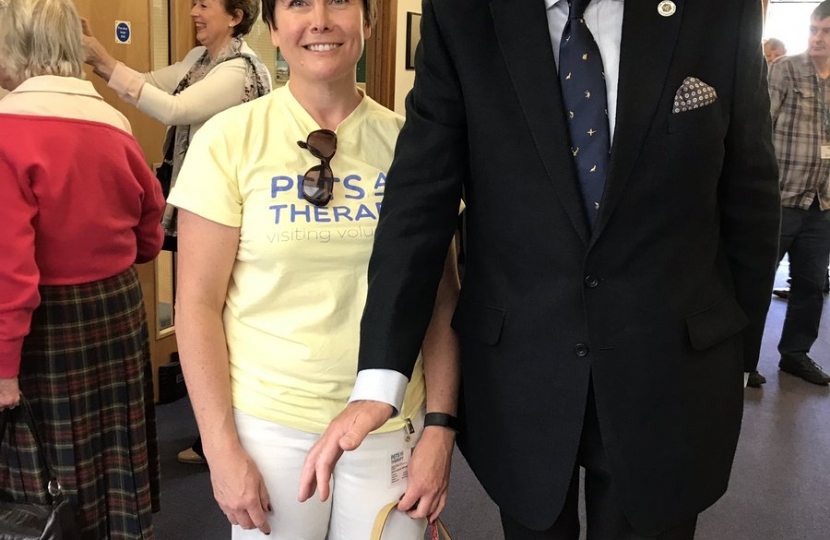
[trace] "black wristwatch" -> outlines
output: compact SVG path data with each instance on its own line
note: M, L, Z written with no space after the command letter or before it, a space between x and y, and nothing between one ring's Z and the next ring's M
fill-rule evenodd
M459 423L457 417L445 413L433 412L431 413L426 413L424 420L424 427L433 426L445 427L454 431L459 432Z

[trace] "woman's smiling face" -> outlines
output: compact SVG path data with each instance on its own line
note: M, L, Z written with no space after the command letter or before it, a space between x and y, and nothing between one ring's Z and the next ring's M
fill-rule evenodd
M241 15L232 15L227 13L223 0L195 0L190 14L194 22L197 40L208 49L212 56L233 37L234 27L241 21Z
M306 82L334 82L347 76L354 80L357 62L363 54L364 42L372 33L365 20L363 0L278 0L275 8L274 19L277 28L271 30L273 45L278 46L289 67L291 79Z

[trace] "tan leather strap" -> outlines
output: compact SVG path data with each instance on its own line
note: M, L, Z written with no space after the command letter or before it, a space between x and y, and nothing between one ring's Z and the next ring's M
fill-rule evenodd
M384 506L378 513L372 528L370 540L382 540L382 535L390 514L394 511L398 504L398 501L394 501ZM442 536L447 540L453 540L440 518L435 521L434 525Z
M398 501L394 501L384 506L378 513L374 522L371 535L370 540L381 540L384 527L385 527L389 514L394 510L398 503Z

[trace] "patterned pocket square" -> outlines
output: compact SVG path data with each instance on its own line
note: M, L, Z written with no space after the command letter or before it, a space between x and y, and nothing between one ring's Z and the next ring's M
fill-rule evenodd
M712 104L717 100L717 94L715 89L702 81L694 77L687 77L677 92L674 98L673 110L673 114L689 111Z

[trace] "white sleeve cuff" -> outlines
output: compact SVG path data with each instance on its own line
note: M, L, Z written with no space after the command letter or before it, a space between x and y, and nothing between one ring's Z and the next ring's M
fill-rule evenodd
M400 413L408 381L407 377L397 371L385 369L367 369L359 371L349 402L365 400L377 401L389 404L394 408L392 417L396 417Z
M113 70L108 83L108 86L117 92L120 98L133 105L136 105L140 97L142 88L145 82L141 75L119 62Z

